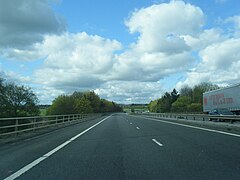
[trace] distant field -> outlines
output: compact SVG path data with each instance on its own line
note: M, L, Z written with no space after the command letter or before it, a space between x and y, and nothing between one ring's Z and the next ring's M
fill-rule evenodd
M47 108L40 108L40 116L46 116Z
M123 105L123 110L128 113L131 112L131 109L134 109L135 113L137 111L144 112L148 111L148 109L147 105L125 105L124 107Z

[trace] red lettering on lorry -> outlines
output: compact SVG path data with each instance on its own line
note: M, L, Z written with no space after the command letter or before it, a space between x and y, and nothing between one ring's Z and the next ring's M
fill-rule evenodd
M209 101L212 101L212 104L215 105L227 104L231 104L233 103L233 99L232 97L226 98L225 98L223 93L221 94L216 94L212 95L209 97ZM204 99L204 103L206 106L205 101L205 97Z

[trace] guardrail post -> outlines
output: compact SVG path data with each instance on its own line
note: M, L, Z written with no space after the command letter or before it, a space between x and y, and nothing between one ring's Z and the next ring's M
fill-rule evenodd
M17 136L18 129L18 125L19 123L17 118L15 122L15 126L14 133L15 131L15 136Z
M36 127L36 118L34 118L33 121L33 131L35 131Z

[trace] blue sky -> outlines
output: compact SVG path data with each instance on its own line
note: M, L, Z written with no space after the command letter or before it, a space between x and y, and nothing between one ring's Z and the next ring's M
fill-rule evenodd
M0 75L10 81L30 86L38 96L42 104L50 103L57 95L70 93L74 91L93 90L102 97L121 103L147 103L151 100L158 98L166 91L170 91L174 88L179 89L185 85L192 86L202 82L209 82L223 86L239 82L240 74L238 70L240 66L240 6L238 0L135 0L128 1L108 0L22 0L16 1L11 0L7 1L0 1L0 54Z

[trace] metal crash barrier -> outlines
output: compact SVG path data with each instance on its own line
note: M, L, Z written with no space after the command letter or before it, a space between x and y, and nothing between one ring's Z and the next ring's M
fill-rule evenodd
M190 120L207 121L225 122L235 123L233 122L240 122L240 116L238 115L216 115L198 114L184 114L166 113L138 113L135 115L139 115L143 116L156 118L171 119L181 119Z
M96 114L71 114L67 115L60 115L44 116L26 117L6 118L0 118L0 136L13 135L11 134L17 135L20 133L24 132L33 131L40 129L49 127L69 124L81 122L88 120L90 117L94 117L99 116Z

